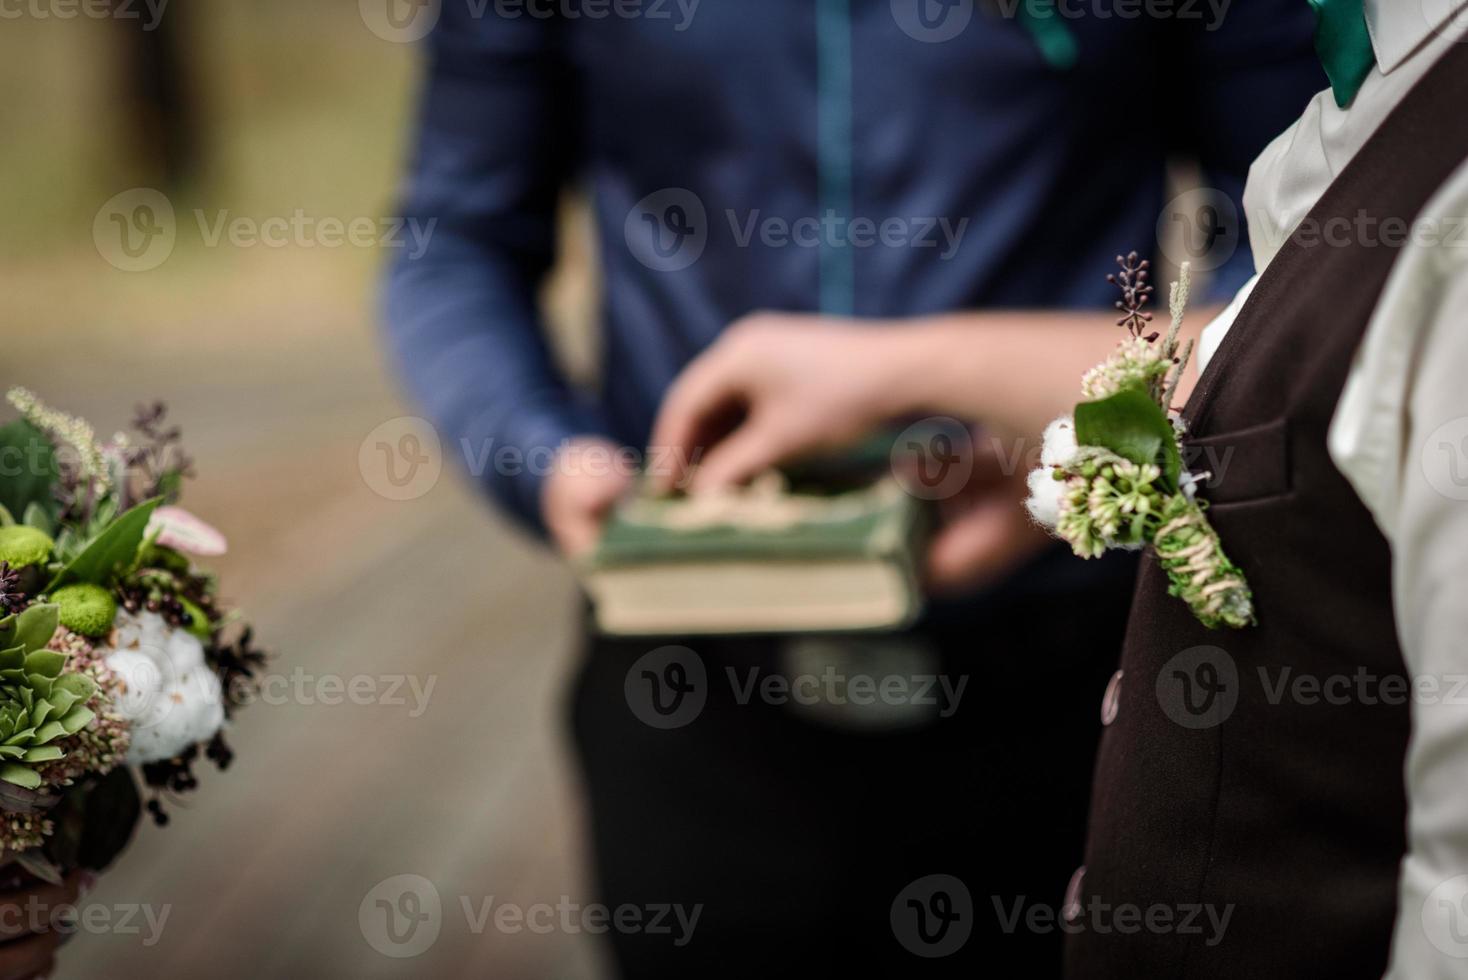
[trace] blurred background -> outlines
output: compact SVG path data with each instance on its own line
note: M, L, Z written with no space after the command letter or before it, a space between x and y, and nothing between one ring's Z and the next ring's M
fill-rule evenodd
M144 821L134 843L87 901L115 907L141 903L168 914L156 943L140 915L140 933L81 934L65 948L57 978L218 977L600 976L598 943L586 934L475 931L461 904L591 902L583 877L574 779L561 738L561 699L578 614L570 577L473 497L450 465L434 482L435 459L405 501L372 461L374 442L408 412L383 365L375 325L376 276L390 249L344 242L331 248L332 224L390 217L419 76L418 48L373 34L353 0L174 0L150 32L157 0L17 0L4 6L0 46L0 385L26 384L55 406L90 417L102 435L125 426L137 401L164 398L199 464L184 503L227 533L232 551L214 563L228 599L243 608L273 653L278 695L243 712L231 736L238 758L228 774L200 765L201 787L162 829ZM436 944L416 959L394 959L375 951L359 922L359 907L377 883L402 873L426 877L442 897L443 927ZM546 297L566 358L580 371L590 362L586 218L568 205L563 260ZM278 242L249 239L270 218L307 222ZM174 242L146 237L164 221L171 207Z

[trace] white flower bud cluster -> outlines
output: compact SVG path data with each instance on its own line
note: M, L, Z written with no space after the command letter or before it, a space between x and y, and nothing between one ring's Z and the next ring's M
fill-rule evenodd
M1136 385L1150 386L1154 380L1164 377L1173 366L1171 361L1164 357L1156 345L1141 337L1132 337L1122 342L1105 361L1088 371L1082 378L1082 391L1085 401L1097 400L1111 396L1126 387Z

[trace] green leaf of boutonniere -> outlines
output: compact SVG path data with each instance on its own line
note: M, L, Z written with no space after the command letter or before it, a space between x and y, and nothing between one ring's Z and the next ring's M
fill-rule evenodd
M60 571L47 587L48 592L70 582L86 582L101 585L121 566L125 566L133 561L144 538L147 525L153 511L161 503L161 498L154 498L132 508L120 516L87 544L85 548Z
M1079 403L1074 413L1076 439L1079 445L1102 447L1134 463L1156 465L1161 469L1165 490L1177 493L1181 468L1175 430L1159 405L1146 391L1138 387L1127 387L1104 399Z

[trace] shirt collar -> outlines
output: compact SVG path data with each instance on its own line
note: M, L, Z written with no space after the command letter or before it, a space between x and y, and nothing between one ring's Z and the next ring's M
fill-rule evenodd
M1389 73L1401 65L1432 35L1449 24L1468 4L1468 0L1364 0L1365 13L1379 67L1383 74Z

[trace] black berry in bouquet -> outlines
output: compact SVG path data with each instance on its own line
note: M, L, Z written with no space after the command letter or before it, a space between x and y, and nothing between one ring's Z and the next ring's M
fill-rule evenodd
M193 768L201 753L223 769L232 757L223 735L235 708L247 701L266 656L252 646L250 630L219 602L217 582L194 559L225 553L221 534L179 506L180 491L193 469L161 402L140 409L130 430L101 443L87 422L46 406L26 389L15 388L7 398L21 416L0 429L0 864L18 863L33 875L53 881L74 868L101 870L127 845L144 804L160 825L168 821L163 803L197 786Z

